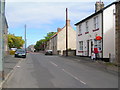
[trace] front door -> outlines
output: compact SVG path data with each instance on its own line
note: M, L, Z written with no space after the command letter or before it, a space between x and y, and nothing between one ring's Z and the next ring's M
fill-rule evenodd
M87 56L89 56L89 40L87 40Z
M93 52L93 41L91 41L91 56Z

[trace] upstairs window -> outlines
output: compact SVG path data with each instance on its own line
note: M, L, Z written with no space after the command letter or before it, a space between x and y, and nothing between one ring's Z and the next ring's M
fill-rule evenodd
M94 18L94 29L98 29L99 28L98 17L98 16Z
M89 32L88 27L88 20L86 23L86 32Z
M79 26L79 34L83 33L82 32L81 27L81 23Z

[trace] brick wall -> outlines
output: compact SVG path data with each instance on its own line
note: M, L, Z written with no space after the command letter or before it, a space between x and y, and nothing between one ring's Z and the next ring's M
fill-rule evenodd
M120 65L120 0L116 5L116 60L119 65Z

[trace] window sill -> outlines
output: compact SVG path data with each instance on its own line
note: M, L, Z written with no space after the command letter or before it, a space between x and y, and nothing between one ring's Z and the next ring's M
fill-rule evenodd
M78 36L81 36L83 34L78 34Z
M93 32L100 30L98 29L100 28L93 30Z
M85 32L85 34L88 34L90 32Z
M78 53L83 53L83 51L78 51Z

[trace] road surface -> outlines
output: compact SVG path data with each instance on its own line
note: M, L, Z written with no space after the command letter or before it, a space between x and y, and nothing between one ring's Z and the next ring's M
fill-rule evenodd
M116 75L108 73L86 65L82 63L79 63L73 60L68 59L70 58L65 58L58 56L52 55L52 56L41 54L43 53L30 53L26 56L28 57L21 62L20 62L12 74L4 85L5 88L117 88L118 86L118 78Z

